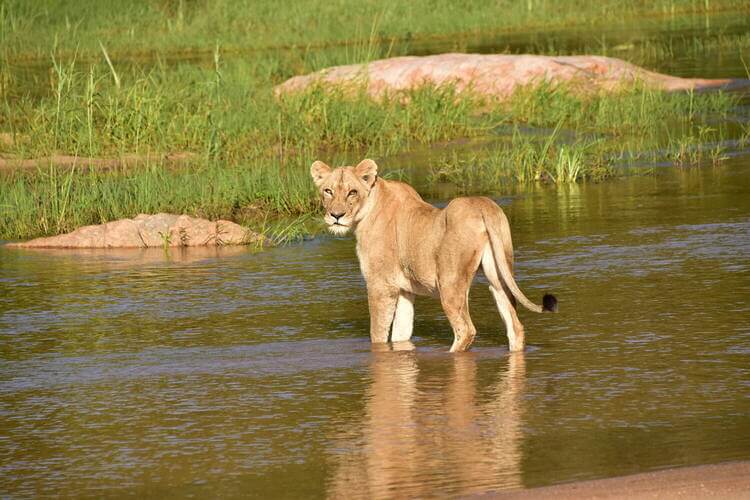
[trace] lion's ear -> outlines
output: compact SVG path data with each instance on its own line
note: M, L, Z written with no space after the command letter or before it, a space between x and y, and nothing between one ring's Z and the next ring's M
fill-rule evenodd
M331 168L327 165L321 161L315 161L312 165L310 170L313 180L317 187L320 187L324 180L331 172Z
M355 167L355 173L371 188L374 184L377 177L377 171L378 167L374 161L370 159L366 159L361 162Z

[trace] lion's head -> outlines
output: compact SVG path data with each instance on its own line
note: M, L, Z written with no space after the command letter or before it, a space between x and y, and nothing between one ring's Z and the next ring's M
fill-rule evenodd
M337 235L344 235L349 231L364 217L366 202L377 180L377 166L374 161L367 159L361 162L355 167L348 166L332 169L322 161L315 161L311 167L311 175L321 195L325 213L324 219L330 232Z

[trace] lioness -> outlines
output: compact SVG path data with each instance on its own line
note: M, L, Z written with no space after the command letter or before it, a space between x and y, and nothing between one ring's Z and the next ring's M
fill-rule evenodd
M325 212L324 219L332 233L341 236L354 229L360 266L366 281L370 314L370 336L373 343L387 342L390 333L392 342L408 340L412 335L415 295L438 295L455 334L450 352L465 351L474 340L476 330L469 315L468 294L473 278L481 263L500 313L505 323L511 352L524 349L524 329L516 314L516 299L528 309L537 312L556 310L557 300L551 295L543 296L543 307L532 303L519 289L512 275L513 252L509 224L501 208L487 197L466 197L454 199L442 210L423 201L416 191L405 183L378 178L376 162L366 159L354 167L331 168L319 160L311 165L311 175L321 194Z

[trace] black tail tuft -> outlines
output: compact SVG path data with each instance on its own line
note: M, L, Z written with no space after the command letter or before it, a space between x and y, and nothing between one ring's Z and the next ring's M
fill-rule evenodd
M543 311L550 312L557 312L558 308L558 304L557 300L555 296L550 294L545 294L543 297Z

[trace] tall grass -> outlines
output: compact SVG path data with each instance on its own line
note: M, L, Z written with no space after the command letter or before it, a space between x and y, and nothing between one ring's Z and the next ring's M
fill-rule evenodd
M78 69L74 63L64 64L53 62L52 95L38 100L21 100L13 104L12 109L0 110L0 123L12 124L20 137L7 152L27 157L47 156L59 153L114 157L125 153L187 151L206 154L208 158L236 161L282 150L306 150L374 147L380 151L391 151L405 146L411 141L429 142L478 133L482 121L475 116L479 106L477 99L467 95L457 95L452 88L423 88L395 96L383 102L373 102L363 91L353 94L316 88L278 100L273 97L270 89L247 89L248 80L241 75L244 64L220 71L218 54L214 70L191 67L169 72L156 68L143 73L137 71L113 81L108 65L96 64Z
M174 212L215 219L233 219L253 227L264 226L280 216L295 218L312 212L317 201L309 180L309 165L280 165L271 163L242 165L232 168L217 164L210 164L190 170L176 170L156 165L135 170L77 171L75 167L66 170L54 167L42 168L34 172L18 171L5 175L0 185L0 210L9 216L0 218L0 234L5 238L21 238L33 235L56 234L84 225L101 223L142 213Z
M510 185L542 181L563 184L575 182L583 179L600 180L612 175L616 159L604 149L599 147L599 141L587 141L571 143L558 143L549 138L541 139L515 132L508 141L462 154L452 151L436 158L429 169L425 190L429 191L431 187L447 182L454 186L458 192L467 194L480 192L495 193Z
M425 87L397 94L376 102L369 98L363 89L351 95L341 90L328 90L318 87L299 94L287 96L282 99L279 118L282 122L282 140L292 145L315 144L325 148L372 148L382 154L393 152L406 146L412 141L427 143L462 136L476 135L489 125L487 119L477 115L483 100L468 94L457 95L452 87L437 88Z
M564 127L575 130L580 133L591 132L612 134L621 136L634 135L652 135L669 128L689 126L705 120L709 114L714 118L723 118L739 104L738 96L723 92L713 92L697 93L693 92L669 93L636 84L616 94L602 93L583 97L565 85L554 86L546 84L519 89L507 105L507 111L514 120L538 127L551 127L561 121Z

